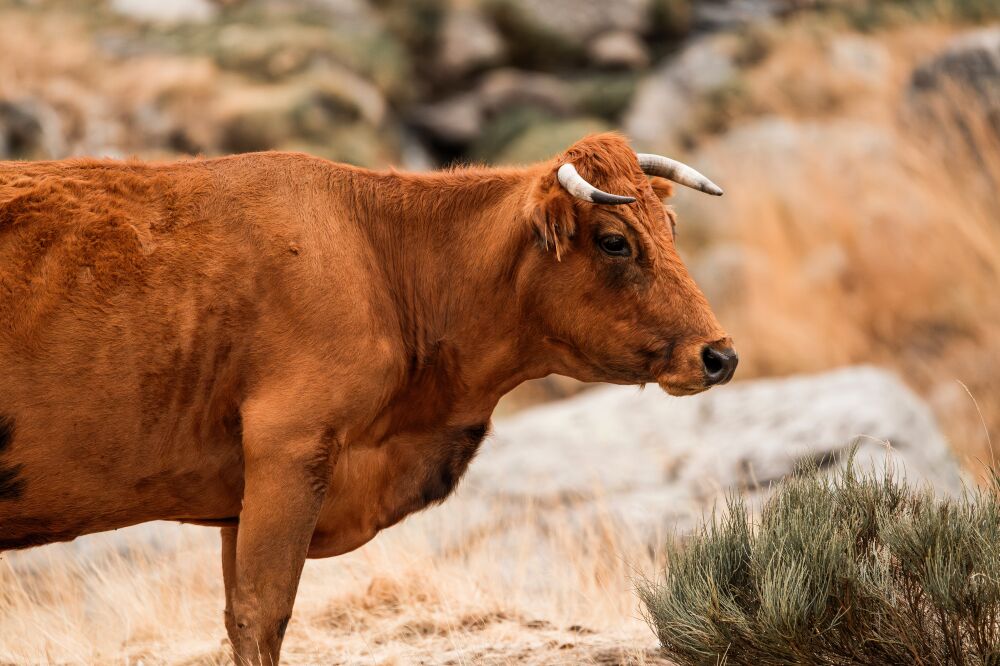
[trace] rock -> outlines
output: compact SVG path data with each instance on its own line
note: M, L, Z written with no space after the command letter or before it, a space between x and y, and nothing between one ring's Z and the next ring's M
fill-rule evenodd
M676 56L667 61L641 82L634 98L624 117L623 123L627 134L642 148L654 152L669 152L677 147L681 136L693 127L701 99L711 92L730 84L738 72L735 63L736 44L729 38L699 38Z
M691 398L671 399L658 390L611 386L595 389L564 401L531 409L496 424L495 433L468 472L463 492L485 503L542 506L570 506L583 517L603 510L635 529L656 533L668 526L687 527L726 490L742 491L754 502L766 495L768 485L794 472L801 463L812 463L831 471L843 467L853 444L858 445L856 463L863 468L889 461L913 483L929 483L940 492L953 495L962 492L963 476L928 407L892 373L871 367L853 367L817 375L736 383Z
M276 26L269 29L259 26L234 23L223 25L209 44L217 63L225 69L235 70L253 77L271 80L284 79L304 69L319 54L325 54L328 49L329 36L327 31L315 26Z
M512 109L535 109L542 113L533 114L532 118L545 118L570 114L577 96L571 86L550 75L505 68L491 71L483 77L477 89L436 102L418 107L412 112L411 121L419 128L429 133L438 141L455 145L474 142L484 130L485 124Z
M333 64L327 64L305 79L304 83L313 90L312 96L328 109L359 118L375 127L381 126L387 118L387 103L380 90L370 82L347 68Z
M42 143L42 125L27 104L19 103L3 100L0 104L0 159L15 159L33 155L40 150Z
M546 121L531 126L502 150L495 161L504 164L529 164L558 154L578 140L590 134L607 131L611 128L601 120L593 118L578 118L574 119Z
M912 75L908 98L909 108L919 117L935 122L952 122L963 128L968 128L971 119L981 114L974 109L977 103L981 108L981 112L996 133L1000 135L1000 28L994 27L967 33L954 40L944 51L915 69ZM975 139L970 133L969 140L974 150L978 150Z
M496 29L475 7L462 7L451 10L446 17L441 28L440 44L437 62L444 76L464 76L470 72L499 63L504 56L505 50L502 38Z
M949 44L945 50L915 70L911 79L912 88L917 90L940 89L949 82L960 85L971 91L986 94L1000 89L1000 28L988 28L973 31L962 35Z
M587 48L591 60L599 66L604 67L632 69L640 69L646 67L649 63L650 58L644 43L635 33L623 30L619 30L602 34L594 39Z
M484 109L492 113L514 106L533 106L558 114L566 114L571 112L575 98L572 87L556 76L506 68L492 71L483 78L478 90L478 94Z
M619 0L613 3L602 0L503 0L510 5L529 23L541 30L567 41L582 43L600 33L610 30L622 30L630 32L641 32L647 24L651 0Z
M410 120L419 129L430 134L436 140L447 144L458 145L474 141L481 133L484 119L482 100L474 93L464 93L433 103L417 107L412 111Z
M701 30L711 32L744 28L750 24L762 22L790 12L807 4L808 0L702 0L693 3L694 24Z
M309 152L334 158L343 147L344 154L358 156L348 161L358 164L382 164L383 151L370 140L373 132L382 129L387 113L386 103L376 88L349 70L331 64L312 75L296 78L294 83L229 86L215 98L212 109L219 127L218 143L225 152L241 152L274 149L289 149L294 145Z
M603 118L615 125L619 125L619 120L630 104L639 83L639 71L624 71L619 69L582 75L574 80L571 85L574 110L578 113Z
M46 104L34 99L25 99L9 100L0 98L0 159L50 159L60 157L65 153L62 136L62 124L56 111Z
M111 7L114 11L133 20L143 22L168 24L191 23L206 23L214 18L217 13L217 7L207 0L171 0L167 2L160 0L112 0Z

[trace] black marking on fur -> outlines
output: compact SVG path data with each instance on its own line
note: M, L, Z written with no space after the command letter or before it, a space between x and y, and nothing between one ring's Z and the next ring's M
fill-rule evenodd
M0 524L0 552L27 548L57 542L70 541L81 535L76 530L53 530L52 520L29 517L15 517Z
M0 460L0 501L16 501L22 497L26 483L24 479L19 476L23 466L22 464L6 465ZM15 425L13 419L0 415L0 455L4 454L10 449L15 433Z
M290 620L290 614L280 620L277 630L277 636L279 641L283 640L288 624Z
M482 441L488 433L489 423L482 423L459 429L450 436L442 445L438 453L438 462L433 471L423 486L422 499L424 506L442 501L451 494L477 452Z

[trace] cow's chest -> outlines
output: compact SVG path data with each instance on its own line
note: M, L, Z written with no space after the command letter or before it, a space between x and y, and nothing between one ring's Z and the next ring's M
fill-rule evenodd
M422 434L400 435L397 442L387 443L389 457L383 505L385 511L380 522L380 529L395 523L408 514L444 500L454 489L472 461L488 431L488 423L483 423L470 426L449 428Z
M335 555L358 547L373 537L377 532L398 522L408 515L445 499L455 488L477 452L488 431L488 422L465 426L448 426L400 432L368 445L349 447L341 453L336 463L310 555L316 557Z

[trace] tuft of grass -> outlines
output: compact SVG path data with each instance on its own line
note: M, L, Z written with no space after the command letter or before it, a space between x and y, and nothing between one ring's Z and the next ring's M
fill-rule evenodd
M757 522L753 522L742 499L731 497L720 519L714 517L686 542L670 546L663 581L642 581L637 588L648 619L668 656L681 664L916 664L994 665L1000 662L1000 484L969 492L961 498L938 499L931 491L910 488L891 470L860 473L850 464L834 479L813 472L786 479L764 506Z

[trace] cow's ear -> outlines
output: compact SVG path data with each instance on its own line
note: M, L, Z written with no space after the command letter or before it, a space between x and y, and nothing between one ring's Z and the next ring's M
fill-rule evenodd
M554 170L536 183L529 198L527 213L539 243L544 248L555 252L557 259L569 249L569 243L576 231L575 211L572 196L559 184Z
M656 196L662 201L664 201L672 197L674 193L674 187L672 182L664 178L658 176L650 177L650 184Z

